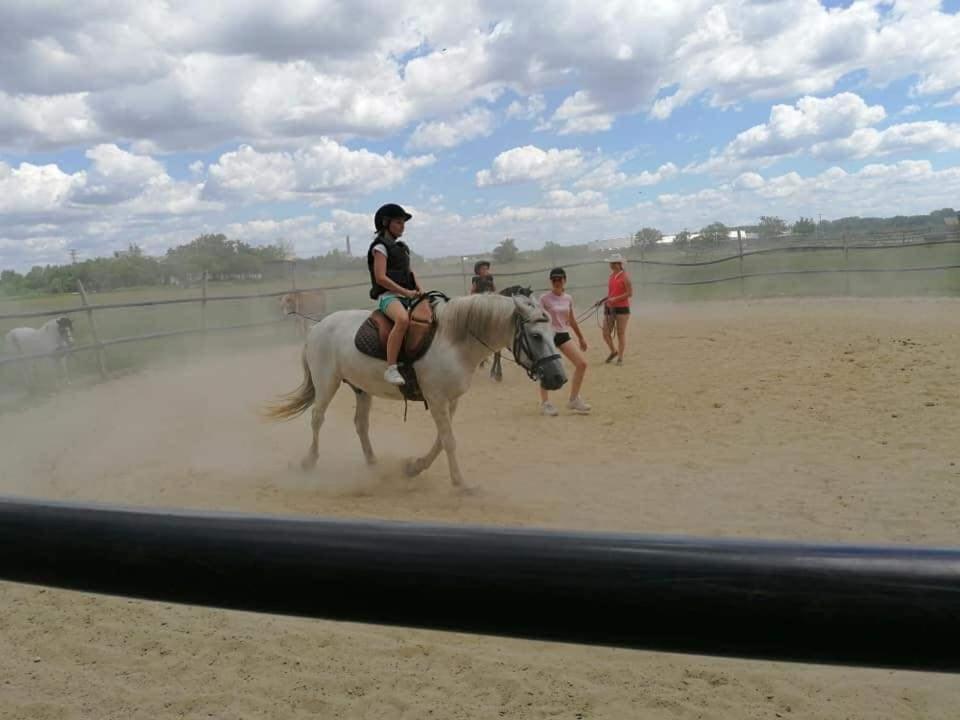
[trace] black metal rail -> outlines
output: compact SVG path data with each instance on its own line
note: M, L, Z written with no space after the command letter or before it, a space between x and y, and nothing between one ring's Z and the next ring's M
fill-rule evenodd
M911 547L869 547L477 527L141 510L0 498L0 579L164 601L350 621L696 654L956 672L960 669L960 550Z

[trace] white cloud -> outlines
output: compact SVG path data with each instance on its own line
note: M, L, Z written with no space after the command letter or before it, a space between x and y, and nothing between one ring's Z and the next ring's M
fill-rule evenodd
M612 113L604 112L601 104L594 100L589 92L580 90L565 99L553 114L550 125L560 125L558 134L563 135L571 134L600 132L609 130L614 122L615 117Z
M677 175L679 171L676 165L671 162L665 163L652 172L646 171L632 175L619 170L621 163L612 159L603 161L589 172L585 174L574 183L574 187L602 190L615 189L629 187L639 187L656 185Z
M818 143L811 148L811 153L815 156L829 159L850 158L863 158L888 155L893 153L906 151L943 152L960 149L960 124L949 124L938 121L929 121L894 125L883 130L864 128L845 138L828 142Z
M560 149L552 148L546 151L531 145L516 147L501 153L494 158L491 169L479 171L476 176L476 182L479 187L502 184L537 181L542 182L557 181L570 176L583 166L584 159L580 149Z
M481 101L490 102L508 91L531 100L511 104L507 116L534 118L543 111L543 94L558 91L566 97L549 122L561 133L593 133L609 129L619 115L648 111L661 119L697 97L722 108L748 101L830 92L841 78L864 72L868 84L885 85L899 78L916 78L916 95L945 94L960 89L960 60L955 50L960 18L931 2L908 4L859 1L842 8L827 8L814 0L781 0L775 4L700 0L654 3L608 0L602 10L573 0L556 0L544 8L470 0L452 6L417 0L304 3L296 0L194 3L178 0L165 3L96 2L76 8L46 3L17 3L5 9L0 31L0 65L12 70L0 75L0 105L23 105L16 113L0 111L0 146L41 148L104 141L122 143L153 142L157 148L211 148L235 141L273 148L323 137L384 137L419 123L439 122Z
M949 99L935 104L935 107L939 108L943 107L960 106L960 90Z
M857 130L881 121L887 116L884 108L878 105L868 106L857 94L842 93L829 98L803 97L794 106L774 105L767 123L754 126L740 133L719 153L706 162L688 168L690 172L735 171L745 164L764 166L780 158L800 153L819 143L825 143L846 138Z
M40 166L22 162L18 168L13 168L0 161L0 213L29 214L49 213L64 208L75 190L86 182L84 173L66 174L56 165Z
M576 193L564 190L550 190L545 195L545 202L548 207L563 207L567 208L584 207L594 205L598 205L605 202L604 196L598 192L587 190Z
M408 143L408 147L415 149L449 149L470 140L491 134L494 127L494 116L490 111L484 108L476 108L463 114L449 122L437 121L422 123L417 126Z
M643 207L653 225L671 230L683 228L696 229L718 219L730 224L753 223L762 215L777 215L790 222L800 217L822 213L825 219L853 216L887 217L893 214L925 214L935 208L956 206L956 198L960 192L960 165L936 171L930 162L907 160L890 164L871 164L851 173L836 166L816 175L804 176L794 171L767 178L755 173L744 173L733 182L691 193L662 195Z
M337 227L334 222L321 220L316 215L304 215L280 220L268 219L260 219L226 225L223 231L228 237L255 245L266 245L275 244L281 240L292 242L297 257L309 257L325 254L334 248L345 251L345 237L337 232Z
M101 138L103 135L87 103L85 92L53 96L31 95L10 95L0 90L0 145L20 149L35 147L45 148L86 143Z
M91 170L87 173L84 187L78 191L74 198L77 202L94 204L105 203L115 203L133 198L142 192L153 181L170 181L162 164L150 157L129 153L113 144L102 144L88 150L84 155L93 162Z
M364 193L389 187L403 180L411 171L435 162L432 155L401 158L388 153L381 155L364 149L352 150L326 137L317 143L293 152L260 152L245 144L237 150L223 154L217 162L209 167L209 181L205 191L212 198L233 197L249 201L264 201L305 199L317 204L328 204L349 193Z
M529 120L533 120L541 116L546 107L546 103L543 94L533 94L526 99L526 103L518 100L513 101L507 108L505 113L508 118L512 118Z

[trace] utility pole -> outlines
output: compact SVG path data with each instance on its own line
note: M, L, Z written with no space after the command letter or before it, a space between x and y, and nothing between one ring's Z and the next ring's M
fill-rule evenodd
M350 242L350 238L349 234L347 235L346 236L346 253L348 257L352 257Z
M71 261L72 265L77 263L77 259L78 251L75 249L70 249L69 252L71 257Z

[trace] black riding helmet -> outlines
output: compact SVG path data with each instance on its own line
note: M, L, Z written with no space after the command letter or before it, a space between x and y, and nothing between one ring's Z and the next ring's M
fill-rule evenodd
M556 278L560 278L566 280L567 278L565 271L562 267L556 267L551 270L549 275L550 281Z
M375 231L379 233L383 228L385 220L396 219L402 219L406 221L412 220L412 215L406 212L401 206L392 203L383 205L376 211L374 219L375 223Z
M474 274L479 276L479 271L481 267L485 267L490 268L492 264L488 261L484 260L483 261L479 261L475 263L474 268Z

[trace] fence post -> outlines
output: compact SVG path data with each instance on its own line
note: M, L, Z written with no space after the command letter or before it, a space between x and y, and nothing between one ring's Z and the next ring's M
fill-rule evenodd
M460 256L461 272L463 282L464 294L468 294L467 278L465 264L465 259L462 255Z
M93 310L90 307L82 281L78 279L77 284L81 299L82 305L87 308L86 312L93 340L96 347L96 351L99 371L102 379L107 379L107 372L103 347L100 342Z
M296 261L291 259L290 263L291 269L291 287L292 291L296 292L297 288L296 277Z
M848 240L845 231L842 237L843 245L844 268L845 286L845 292L848 297L851 293L851 287L848 254Z
M738 228L737 233L739 256L739 271L740 281L741 297L745 298L746 295L745 290L745 281L743 267L743 247L741 230Z
M637 270L637 284L638 296L643 292L643 276L644 254L644 246L642 240L639 244L640 258Z
M201 307L201 322L205 338L208 327L207 322L207 308L208 286L208 274L205 269L202 274L202 283L201 288L202 292Z

